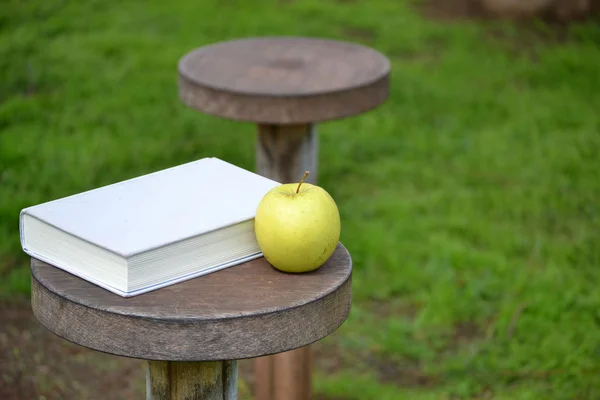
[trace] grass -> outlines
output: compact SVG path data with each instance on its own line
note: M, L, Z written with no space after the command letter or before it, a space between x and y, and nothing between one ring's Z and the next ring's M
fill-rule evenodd
M26 295L29 288L27 261L18 242L18 213L21 208L207 156L217 156L251 170L254 166L254 126L199 114L181 105L176 92L176 66L179 56L195 47L236 37L285 34L341 38L365 43L387 54L393 63L391 97L383 107L361 116L320 125L320 182L339 203L343 224L342 241L352 253L355 267L353 314L337 333L323 340L324 354L317 363L315 390L331 399L592 399L600 397L600 293L598 289L600 257L600 153L600 29L593 23L575 25L559 38L548 27L520 28L500 23L467 22L447 24L426 20L408 0L334 1L100 1L70 2L50 0L30 2L5 1L0 18L0 292L4 297Z

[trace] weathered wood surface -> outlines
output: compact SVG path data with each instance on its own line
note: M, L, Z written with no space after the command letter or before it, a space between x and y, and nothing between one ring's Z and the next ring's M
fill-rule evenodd
M168 400L171 392L170 383L170 365L168 361L148 361L146 379L146 388L147 400Z
M273 389L273 400L307 400L312 398L312 352L310 346L306 346L301 348L282 353L276 354L272 356L274 368L272 381Z
M237 360L230 361L223 361L223 400L233 400L237 399L238 387L238 367Z
M599 11L600 8L598 0L479 0L483 9L495 17L513 19L529 19L539 17L557 19L564 22L585 17Z
M302 177L305 171L311 171L305 182L316 184L317 174L318 139L315 125L289 125L285 126L271 125L258 125L258 131L256 149L256 171L261 175L282 183L289 183L298 182Z
M330 334L344 322L348 315L351 303L351 257L340 243L331 258L318 271L302 274L287 274L274 269L263 258L131 298L123 298L36 259L32 259L32 308L38 320L51 331L68 340L89 348L118 355L150 360L181 361L202 361L252 358L286 351L310 344Z
M253 394L256 400L273 400L274 394L273 382L274 374L274 367L273 356L258 357L254 361L254 381Z
M254 363L255 367L255 378L254 395L257 400L304 400L311 399L312 395L312 352L310 346L306 346L301 348L269 356L257 358Z
M147 368L147 400L237 400L237 361L188 362L156 361L149 361Z
M348 117L373 109L385 101L389 94L390 62L384 55L371 48L356 44L337 40L294 37L274 37L242 39L218 43L192 50L179 60L179 94L183 103L202 112L230 119L254 122L261 124L305 124Z

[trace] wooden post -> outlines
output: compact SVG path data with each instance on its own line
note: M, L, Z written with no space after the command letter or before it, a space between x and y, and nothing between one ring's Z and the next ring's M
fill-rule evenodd
M256 153L256 167L259 174L282 183L298 182L302 177L305 171L311 171L306 181L316 184L317 180L317 169L318 139L315 125L259 125ZM255 391L256 400L311 400L311 353L309 345L301 348L271 356L256 358L255 363Z
M202 400L237 400L237 361L191 362L159 361L148 361L146 382L147 390L147 400L185 400L189 399Z
M315 125L309 124L307 125L259 125L256 153L256 167L259 174L266 177L282 183L288 183L299 182L306 170L311 171L305 182L316 184L317 180L317 164L318 140Z

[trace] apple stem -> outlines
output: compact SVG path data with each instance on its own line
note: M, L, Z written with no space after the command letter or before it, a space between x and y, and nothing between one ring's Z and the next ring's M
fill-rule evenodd
M296 193L298 193L300 188L302 184L305 180L309 174L311 172L309 171L305 171L304 175L301 180L297 188Z

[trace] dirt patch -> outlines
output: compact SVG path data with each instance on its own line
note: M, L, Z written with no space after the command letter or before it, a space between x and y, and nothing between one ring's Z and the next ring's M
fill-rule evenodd
M420 3L419 6L419 10L427 17L438 20L455 20L472 19L489 18L490 16L482 6L480 0L428 0Z
M448 21L470 19L508 19L520 21L530 21L537 18L550 22L559 24L582 20L592 17L598 17L600 10L600 0L556 0L544 2L535 2L541 4L547 4L547 6L535 7L525 6L525 0L508 2L516 6L509 7L497 7L486 6L484 0L424 0L418 3L419 10L427 17L438 20L444 20ZM489 4L502 2L498 1L494 2L488 0Z
M318 394L314 396L313 395L313 400L348 400L347 398L343 397L332 397Z
M453 342L457 344L469 342L481 337L481 329L476 323L468 321L458 323L455 327Z
M370 372L374 372L381 383L392 384L400 387L407 388L411 387L415 388L430 387L437 383L437 378L428 375L420 369L417 363L410 361L403 363L390 360L366 349L363 351L352 351L344 348L340 345L336 334L332 334L326 341L318 342L312 346L316 369L326 374L333 375L338 371L352 372L358 374Z
M109 399L142 398L145 391L145 373L143 361L102 354L67 342L41 327L33 315L27 301L0 304L0 398L4 400L43 399Z
M15 257L9 257L4 254L1 258L0 265L0 278L5 279L11 271L17 268L19 264L22 260L18 259ZM2 182L2 175L0 172L0 185Z
M562 45L577 38L570 34L570 22L585 19L581 16L569 18L560 18L551 10L543 12L534 17L520 18L501 17L485 9L482 5L481 0L424 0L417 5L421 14L428 18L438 21L450 23L465 20L478 20L491 22L482 31L482 39L488 41L491 46L496 46L504 49L517 58L528 58L534 62L538 60L538 50L539 46L556 45ZM590 6L590 11L586 13L585 18L593 18L600 16L600 0L595 0ZM513 30L502 24L494 24L492 20L509 19ZM439 53L443 50L438 49L435 53ZM541 25L538 20L545 21Z
M434 376L430 376L424 373L416 366L412 366L408 365L404 366L391 362L379 361L376 363L378 374L378 378L380 382L393 384L402 387L432 387L438 383L438 379Z
M370 313L382 318L399 317L404 317L410 319L414 319L419 310L420 305L399 300L395 300L385 299L387 300L370 299L365 304L365 309Z
M363 43L368 43L373 41L376 37L376 33L372 29L359 27L347 26L341 27L341 32L343 36L350 40L354 40Z

